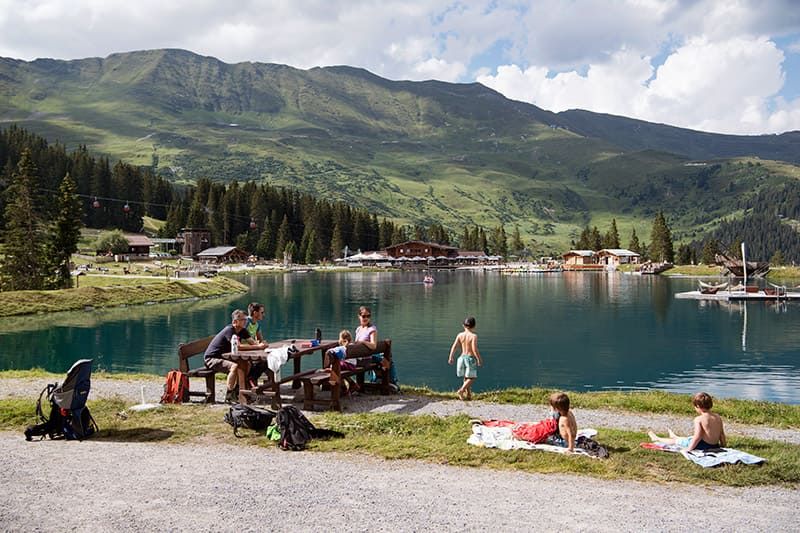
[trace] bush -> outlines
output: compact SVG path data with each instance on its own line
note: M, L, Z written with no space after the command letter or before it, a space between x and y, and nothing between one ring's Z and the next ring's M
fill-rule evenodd
M121 230L112 230L101 233L95 244L95 248L98 254L104 254L110 252L114 254L126 254L129 250L128 242Z

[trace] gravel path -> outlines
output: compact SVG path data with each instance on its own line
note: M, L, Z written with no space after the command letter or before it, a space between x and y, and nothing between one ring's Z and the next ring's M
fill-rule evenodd
M281 452L277 449L198 444L182 445L91 441L81 443L58 441L25 442L19 433L0 432L0 446L4 449L0 482L0 529L54 531L75 529L93 531L190 530L410 531L549 530L636 531L647 530L682 531L702 529L713 531L800 531L800 491L778 487L729 488L614 481L563 475L547 475L446 466L416 461L388 461L355 455ZM543 406L510 406L399 396L385 398L366 396L348 402L348 411L395 412L444 415L466 412L472 416L532 420L545 413ZM632 428L665 427L688 431L688 421L674 418L580 409L575 413L582 426ZM119 394L137 404L144 385L146 402L156 401L161 392L159 381L93 380L92 397ZM0 379L0 398L21 397L34 399L44 380ZM799 431L733 426L728 431L800 443ZM248 465L246 480L226 465Z

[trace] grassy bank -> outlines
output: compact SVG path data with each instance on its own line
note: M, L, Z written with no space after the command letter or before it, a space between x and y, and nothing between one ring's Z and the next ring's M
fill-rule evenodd
M599 427L598 440L610 450L611 458L603 460L522 450L504 451L476 447L465 443L472 430L466 415L445 417L400 415L383 413L357 414L326 413L313 416L312 421L318 426L337 430L346 434L344 439L311 441L309 451L367 454L386 459L415 459L441 464L543 473L565 473L609 479L628 479L642 481L739 486L762 485L797 485L800 481L800 446L748 438L732 437L729 444L766 458L768 463L760 467L736 465L715 469L701 469L679 455L641 449L639 444L647 439L645 433ZM102 431L93 439L134 442L208 443L266 447L275 446L260 433L244 429L244 438L235 438L230 427L221 420L225 409L201 405L165 406L158 410L122 413L128 404L120 399L105 399L88 403ZM0 429L21 432L27 424L33 423L31 400L0 400Z
M110 307L172 301L194 298L206 298L248 291L246 285L232 279L222 276L200 282L192 282L181 280L152 279L96 276L100 281L96 287L91 281L78 288L47 291L18 291L0 292L0 317L49 312L79 310L90 308Z
M656 391L624 391L580 392L568 391L573 408L596 409L605 409L652 414L666 414L690 417L695 416L691 403L691 395ZM715 398L713 409L727 420L740 423L778 428L800 428L800 405L751 400ZM481 392L474 395L475 400L499 404L526 405L548 405L548 397L555 390L542 388L510 388L501 390ZM40 379L45 382L60 381L65 376L38 369L25 370L10 370L0 371L0 379ZM99 371L93 373L93 379L131 380L150 380L163 384L163 376L144 374L124 374ZM437 399L455 399L454 393L435 391L424 387L402 386L403 393Z

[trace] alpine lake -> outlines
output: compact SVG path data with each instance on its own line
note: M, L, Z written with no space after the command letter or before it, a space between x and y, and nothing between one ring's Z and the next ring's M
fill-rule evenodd
M340 329L356 330L358 306L369 305L380 338L391 338L400 384L428 386L436 390L455 390L461 382L447 360L450 348L465 316L476 316L479 348L484 360L474 390L538 386L571 390L661 390L688 393L704 390L715 396L800 403L800 302L723 302L674 299L675 293L697 289L697 279L603 273L566 272L555 274L504 275L493 271L435 272L435 284L422 284L422 272L318 272L236 276L250 287L250 293L207 300L38 315L0 319L0 370L40 368L57 373L65 372L76 359L93 358L94 368L116 373L139 372L161 374L177 366L177 344L211 335L230 322L230 312L255 300L266 305L266 316L261 325L267 340L294 339L307 342L319 327L325 338L336 338ZM304 357L304 369L319 365L319 356ZM201 358L194 359L193 366L202 364Z

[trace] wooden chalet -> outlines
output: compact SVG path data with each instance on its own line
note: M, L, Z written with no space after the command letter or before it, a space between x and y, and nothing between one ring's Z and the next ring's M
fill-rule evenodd
M249 255L245 251L241 250L234 246L223 246L205 249L196 255L197 260L202 262L222 264L223 263L242 263L247 261Z
M387 256L391 258L412 258L416 257L427 258L431 257L435 259L436 257L449 258L458 256L458 248L451 246L436 243L420 241L406 241L406 242L393 245L385 248L384 250Z
M640 255L632 251L625 249L602 249L595 254L598 263L605 266L614 267L626 264L638 264L640 261Z
M145 260L149 259L150 249L154 244L148 236L137 234L131 234L129 235L125 235L128 245L128 249L127 253L121 255L120 259L127 261L130 260Z

